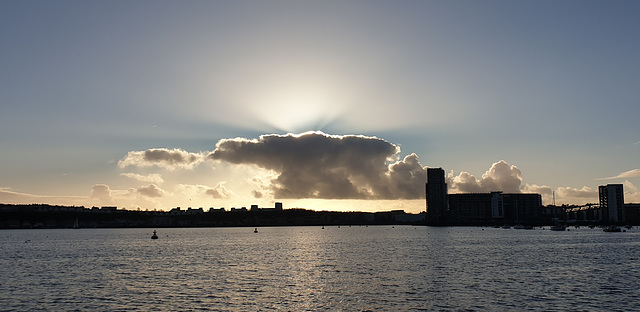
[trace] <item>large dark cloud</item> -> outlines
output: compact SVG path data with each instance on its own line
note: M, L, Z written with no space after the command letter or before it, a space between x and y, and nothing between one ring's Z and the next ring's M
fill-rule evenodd
M420 164L415 154L411 154L404 159L391 164L396 159L400 151L399 147L380 138L355 135L338 136L325 134L321 132L309 132L298 135L265 135L253 140L241 138L219 140L215 150L208 155L209 159L229 162L235 164L246 164L253 165L276 172L277 177L271 181L270 188L276 198L368 199L416 199L424 197L425 170Z

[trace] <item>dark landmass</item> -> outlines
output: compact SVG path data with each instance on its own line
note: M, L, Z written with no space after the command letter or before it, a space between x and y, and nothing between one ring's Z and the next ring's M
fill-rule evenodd
M94 207L90 208L41 204L21 205L0 204L0 229L61 228L104 228L169 227L247 227L272 226L372 225L424 225L425 219L425 214L408 214L401 210L382 212L340 212L318 211L297 208L293 209L261 208L253 207L249 210L245 208L226 210L222 208L205 210L201 208L183 210L176 207L170 211L137 211L118 209L114 207Z
M228 211L223 208L205 210L201 208L194 209L190 208L186 209L175 208L169 211L149 211L118 209L111 206L103 207L61 206L44 204L15 205L11 204L0 204L0 229L81 228L194 227L250 227L273 226L315 226L348 225L421 225L444 226L482 226L513 225L547 226L559 223L581 225L600 225L604 224L599 216L600 207L591 205L581 206L544 206L526 222L518 222L512 218L494 219L490 218L490 214L466 211L466 214L457 213L449 215L446 222L430 222L428 214L424 213L416 214L405 213L402 209L382 212L343 212L317 211L299 208L283 209L281 204L273 208L258 208L255 204L249 208L232 208ZM626 221L619 225L640 225L640 204L624 204Z

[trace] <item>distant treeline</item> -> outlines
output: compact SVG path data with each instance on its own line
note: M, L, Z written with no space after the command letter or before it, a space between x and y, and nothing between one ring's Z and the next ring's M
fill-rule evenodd
M408 214L401 210L382 212L340 212L318 211L297 208L280 210L270 209L235 209L229 212L222 209L211 209L206 212L201 209L181 210L177 208L170 211L138 211L119 209L115 207L94 207L90 208L70 206L59 206L43 204L19 205L0 204L0 229L41 228L111 228L134 227L230 227L245 226L249 227L268 226L297 226L350 225L398 225L405 224L424 225L425 214Z

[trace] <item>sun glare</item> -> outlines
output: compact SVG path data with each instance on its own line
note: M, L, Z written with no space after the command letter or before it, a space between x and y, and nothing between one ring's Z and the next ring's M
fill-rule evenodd
M260 104L257 108L258 116L262 122L282 131L287 132L298 132L313 129L321 129L334 120L340 114L340 110L332 101L326 93L314 88L294 87L292 89L282 90L272 92L269 96L259 100Z

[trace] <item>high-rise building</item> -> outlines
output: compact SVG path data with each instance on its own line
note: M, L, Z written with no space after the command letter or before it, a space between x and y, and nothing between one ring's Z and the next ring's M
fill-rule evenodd
M448 213L451 217L446 219L448 223L454 225L498 225L502 224L517 225L541 225L544 221L542 218L541 194L512 193L492 192L490 193L465 193L448 195Z
M621 223L625 222L624 199L623 184L608 184L599 186L599 190L600 220L605 223Z
M445 178L445 171L441 168L428 168L427 171L426 196L427 222L433 224L442 224L445 222L447 214L447 186Z
M506 193L502 194L501 193L505 223L513 225L539 225L543 222L542 213L542 198L540 194L530 193Z
M492 216L492 203L493 201L492 194L486 193L461 193L457 194L452 194L448 195L448 204L447 225L485 225L494 224Z

